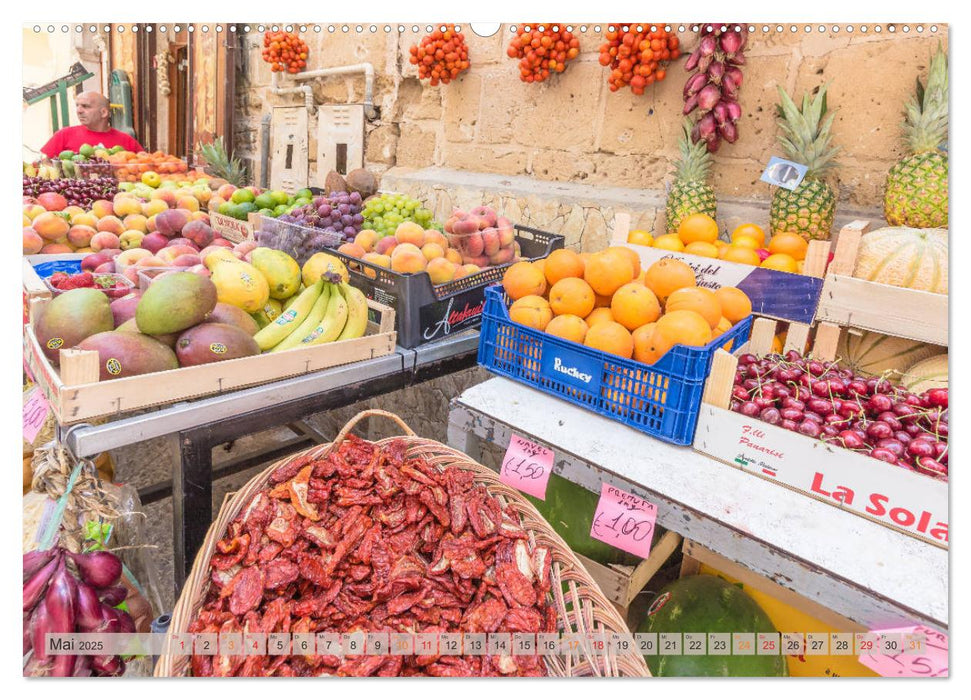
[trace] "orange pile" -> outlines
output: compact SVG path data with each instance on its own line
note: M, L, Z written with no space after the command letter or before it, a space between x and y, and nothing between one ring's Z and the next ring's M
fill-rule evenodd
M271 72L281 72L285 71L294 74L299 72L307 66L306 60L309 52L308 46L296 33L282 31L266 32L264 36L262 55L263 60L271 65Z
M801 273L809 244L797 233L781 233L774 236L767 243L762 228L754 224L741 224L731 234L731 244L719 239L717 222L706 214L693 214L682 220L676 233L662 235L656 238L641 230L631 231L628 235L628 243L706 257L793 273Z
M113 174L118 180L134 182L138 181L143 173L156 172L163 176L163 179L189 179L188 166L185 161L173 155L167 154L161 151L151 152L142 152L121 151L108 156L107 160L115 166ZM171 178L165 178L164 175L175 175Z
M541 264L523 261L515 264L506 271L501 284L513 302L508 313L514 322L602 351L652 364L675 345L705 346L752 312L751 302L744 292L734 287L724 287L714 292L697 286L695 274L687 264L670 258L659 260L641 273L639 256L628 247L612 247L594 254L578 254L569 250L557 250Z

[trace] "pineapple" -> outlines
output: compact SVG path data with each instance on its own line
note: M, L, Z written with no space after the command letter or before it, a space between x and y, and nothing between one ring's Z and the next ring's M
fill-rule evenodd
M208 144L199 143L199 150L207 164L206 168L211 175L225 180L230 184L240 187L246 186L247 175L245 168L238 159L228 157L222 142L222 136Z
M805 178L794 191L778 187L773 196L770 212L770 225L773 235L786 231L797 233L807 240L829 240L833 226L836 199L832 188L821 179L827 170L833 166L833 157L839 148L830 148L830 130L834 117L833 113L827 114L826 86L822 86L814 99L804 94L801 111L780 86L779 91L781 103L778 107L778 123L784 135L778 137L789 160L807 166Z
M666 211L667 233L676 233L681 220L691 214L702 213L716 219L717 204L713 188L706 182L711 165L711 155L708 151L706 141L700 140L696 143L692 143L691 132L691 120L685 119L683 125L683 133L679 140L679 148L682 156L675 164L675 180L671 187L667 197Z
M931 59L925 90L918 77L916 95L906 106L906 117L903 127L904 135L910 154L892 167L887 176L884 206L886 220L890 225L917 228L946 228L948 224L948 153L941 150L947 140L949 123L948 104L948 75L946 54L939 46L937 52Z

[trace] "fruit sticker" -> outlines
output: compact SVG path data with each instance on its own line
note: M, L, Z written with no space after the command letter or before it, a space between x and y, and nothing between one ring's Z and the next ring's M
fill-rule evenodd
M122 366L119 360L115 358L110 358L105 364L106 369L109 374L116 376L120 374L122 370Z
M227 346L224 344L219 342L210 344L209 348L213 353L219 355L227 353Z
M48 348L52 350L56 350L62 347L64 342L62 338L56 337L50 339L46 344Z

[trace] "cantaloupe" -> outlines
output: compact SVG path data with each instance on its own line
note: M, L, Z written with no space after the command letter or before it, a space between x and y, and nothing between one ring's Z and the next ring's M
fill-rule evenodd
M912 393L919 394L930 389L948 387L948 354L946 353L928 358L916 363L906 371L901 380L902 384Z
M865 234L861 239L854 276L871 281L895 286L944 294L948 293L948 232L944 229L917 229L905 227L886 227Z
M873 332L864 332L860 335L844 330L841 335L837 355L841 363L859 373L876 376L889 374L888 378L892 381L899 378L905 371L921 360L945 351L942 347L912 340L898 338Z

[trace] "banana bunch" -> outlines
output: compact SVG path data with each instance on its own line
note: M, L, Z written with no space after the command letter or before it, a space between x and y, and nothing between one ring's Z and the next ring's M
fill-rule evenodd
M335 284L321 278L298 295L292 303L253 337L263 352L278 352L296 348L303 348L330 342L361 337L365 334L368 318L366 297L361 291L346 283Z

